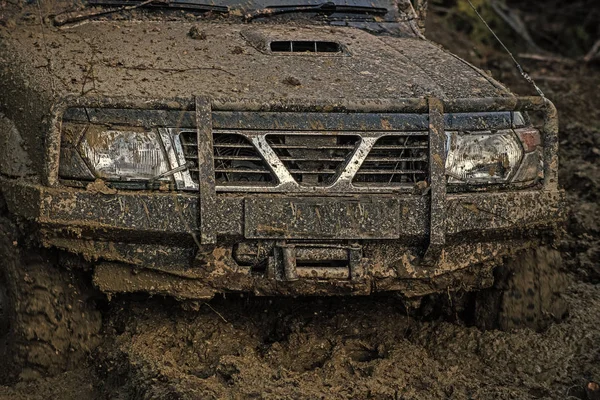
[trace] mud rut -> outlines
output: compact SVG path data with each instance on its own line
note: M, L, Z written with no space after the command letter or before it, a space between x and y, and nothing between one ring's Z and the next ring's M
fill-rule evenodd
M539 334L530 330L500 331L483 331L467 326L459 316L430 314L428 318L412 318L401 303L392 297L275 299L234 297L218 298L207 304L180 304L168 299L139 297L120 297L105 309L105 341L81 368L55 377L0 388L0 399L28 398L165 398L362 399L439 399L444 398L513 399L587 399L584 387L589 380L600 380L600 237L600 95L596 92L600 79L597 68L532 64L528 69L551 78L540 81L548 96L556 102L561 114L561 181L567 190L572 211L564 240L560 245L570 283L565 295L570 307L568 319ZM527 92L509 64L494 56L487 62L496 66L495 75L518 92ZM432 39L441 42L448 41L448 48L460 47L460 41L450 35L437 37L434 30Z

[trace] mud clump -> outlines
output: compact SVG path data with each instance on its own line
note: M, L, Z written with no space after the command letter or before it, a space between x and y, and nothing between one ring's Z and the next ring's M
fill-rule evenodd
M292 86L301 86L301 81L298 79L292 76L288 76L290 77L286 77L282 82L287 85Z
M206 40L207 38L207 34L196 26L192 26L188 32L188 36L196 40Z
M105 181L101 179L96 179L95 181L88 184L86 188L87 191L91 193L96 193L108 195L116 194L117 190L113 188L111 188L107 186Z

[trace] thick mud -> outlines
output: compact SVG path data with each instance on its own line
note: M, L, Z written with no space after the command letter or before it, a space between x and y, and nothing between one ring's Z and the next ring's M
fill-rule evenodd
M564 295L570 309L567 319L539 333L528 329L505 331L493 330L483 331L466 324L460 315L430 316L426 319L412 317L403 304L393 297L316 298L289 299L219 298L205 304L182 304L160 298L120 298L110 304L105 313L106 340L82 368L56 377L0 388L0 399L41 398L74 398L293 399L541 399L588 399L585 388L589 381L600 381L600 213L600 92L599 66L529 60L525 65L559 109L561 121L561 184L567 189L570 206L569 220L560 246L569 285ZM522 81L506 56L491 50L473 52L464 38L442 28L428 31L430 37L485 69L520 93L530 93L531 89ZM450 295L444 302L452 304L453 299Z
M222 299L200 307L198 312L175 311L156 300L136 305L133 316L128 309L114 314L108 328L114 331L113 340L100 349L104 363L100 369L107 379L111 395L120 394L126 397L163 398L179 398L348 399L501 398L578 398L578 392L588 380L599 374L600 315L589 311L600 308L600 292L591 284L573 282L567 296L572 312L567 323L554 325L543 334L527 330L509 332L483 331L458 324L438 321L422 322L406 316L406 311L392 298L309 299L293 300Z

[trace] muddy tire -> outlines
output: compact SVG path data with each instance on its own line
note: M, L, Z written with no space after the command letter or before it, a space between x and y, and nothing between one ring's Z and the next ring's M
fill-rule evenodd
M533 330L540 331L547 329L550 324L562 320L568 313L568 305L562 296L567 286L566 276L561 271L562 259L559 251L545 247L541 247L521 253L516 257L508 260L495 271L495 282L493 287L477 294L475 310L475 319L478 326L483 329L493 329L510 330L520 328L529 328Z
M14 224L0 216L0 290L3 322L0 326L0 359L9 361L3 363L3 370L0 374L0 379L7 381L18 378L27 380L47 375L53 375L76 366L99 343L101 323L101 317L89 297L90 291L76 271L69 271L57 267L56 255L41 249L28 249L20 245L18 232Z

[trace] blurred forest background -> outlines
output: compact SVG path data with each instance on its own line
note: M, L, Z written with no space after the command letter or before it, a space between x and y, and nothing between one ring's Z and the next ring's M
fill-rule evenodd
M584 58L589 62L600 57L600 0L470 0L482 16L511 49L523 52L528 52L559 56L577 59ZM429 0L430 13L435 15L434 19L445 24L449 29L466 34L474 43L498 48L498 45L487 29L481 22L467 0Z

